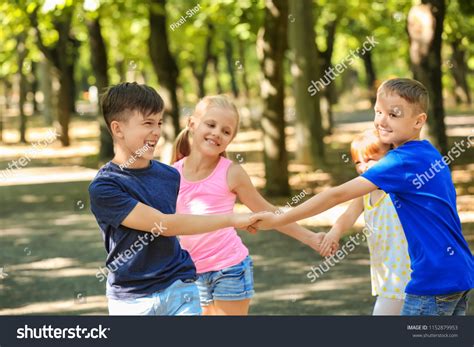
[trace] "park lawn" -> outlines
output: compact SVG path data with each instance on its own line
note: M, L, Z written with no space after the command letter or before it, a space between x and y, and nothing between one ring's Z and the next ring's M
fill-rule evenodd
M107 314L105 294L105 281L100 282L96 275L99 267L103 265L106 255L100 233L88 205L87 192L88 182L64 183L9 186L0 187L2 199L2 233L0 247L1 265L7 275L0 283L0 314L51 314L55 315L72 314ZM370 293L369 264L367 246L362 244L313 284L306 276L311 266L318 266L323 259L307 247L276 232L269 231L251 235L240 232L253 257L256 294L249 313L259 315L370 315L374 300ZM474 247L474 223L467 223L462 226L473 250ZM469 314L474 314L471 306Z

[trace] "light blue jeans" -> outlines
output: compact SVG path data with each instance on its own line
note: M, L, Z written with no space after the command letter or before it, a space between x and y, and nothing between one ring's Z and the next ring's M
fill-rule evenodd
M470 290L444 295L426 296L407 294L405 300L401 315L408 316L464 316L466 313L469 297Z
M108 299L109 315L142 315L146 316L163 315L200 315L202 312L199 299L199 290L194 282L186 283L180 280L176 280L172 285L165 289L147 296L133 299Z

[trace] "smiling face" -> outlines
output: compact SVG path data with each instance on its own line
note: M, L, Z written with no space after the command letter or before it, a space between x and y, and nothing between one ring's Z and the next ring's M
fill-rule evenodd
M221 107L210 107L201 117L192 116L190 120L189 126L193 135L193 139L192 148L200 151L202 154L212 156L217 156L226 150L227 147L235 136L238 124L238 117L233 110Z
M426 113L422 112L416 105L410 103L398 95L394 92L388 92L383 89L378 91L376 103L374 108L375 112L374 124L381 141L386 144L392 144L397 147L408 141L418 139L420 134L421 129L426 120Z
M355 163L356 170L358 174L361 174L365 172L374 165L385 155L385 152L379 152L377 153L371 154L367 156L366 156L362 153L359 154L359 158Z
M121 160L127 160L133 157L134 161L129 167L136 168L145 167L149 165L149 161L153 158L154 150L161 134L161 129L163 112L155 113L145 117L139 111L129 111L135 113L125 121L112 121L111 128Z

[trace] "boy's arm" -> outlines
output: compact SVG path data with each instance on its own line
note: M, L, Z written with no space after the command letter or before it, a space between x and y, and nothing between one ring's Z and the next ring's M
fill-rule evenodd
M354 224L364 209L363 200L363 196L358 198L354 199L346 210L337 220L331 229L326 235L322 242L321 247L320 254L324 257L330 255L332 248L333 244L338 245L339 240L343 234L349 230Z
M257 225L258 229L268 229L287 224L316 215L329 209L339 204L367 194L376 189L378 187L368 180L360 176L350 181L336 187L323 191L300 205L281 215L265 215Z
M92 182L89 189L91 209L98 220L111 225L117 228L121 225L136 230L158 234L165 236L186 235L208 232L231 226L238 228L246 228L257 220L259 216L264 214L234 214L201 216L180 214L164 214L160 211L144 204L137 200L120 186L113 178L107 177L99 177Z
M254 186L245 170L239 164L234 164L229 168L228 178L229 188L236 193L241 202L254 212L267 211L276 212L277 208L264 199ZM293 223L288 225L276 228L280 232L289 236L309 246L318 252L324 233L315 233L307 229L300 226L296 223Z
M204 233L232 226L236 228L245 228L256 222L260 214L236 214L214 215L205 215L205 216L185 214L163 214L158 210L139 202L138 202L134 209L125 218L121 224L129 228L135 229L147 232L157 233L164 236L189 235Z

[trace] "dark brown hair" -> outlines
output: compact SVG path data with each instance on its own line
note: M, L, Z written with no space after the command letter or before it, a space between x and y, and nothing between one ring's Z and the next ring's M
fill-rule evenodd
M386 81L382 83L377 92L378 95L382 92L394 93L396 94L411 104L413 104L418 107L418 111L426 113L428 112L429 96L427 88L420 82L416 80L407 78L394 78Z
M110 132L110 125L112 121L125 121L133 116L133 111L137 111L145 117L146 117L152 114L160 113L164 108L164 102L160 95L152 87L134 82L125 82L107 88L105 92L101 96L100 100L101 110L107 126Z

